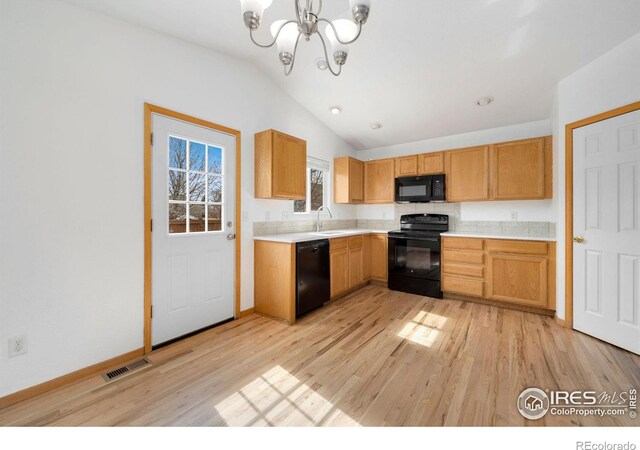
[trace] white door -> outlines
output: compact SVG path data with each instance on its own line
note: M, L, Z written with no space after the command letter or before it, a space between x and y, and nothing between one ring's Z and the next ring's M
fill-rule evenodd
M153 115L152 224L152 345L157 345L234 317L234 283L235 177L235 137L216 131L158 115Z
M574 328L615 345L640 354L640 225L639 221L640 201L640 110L574 130ZM584 237L584 243L575 242L576 237Z

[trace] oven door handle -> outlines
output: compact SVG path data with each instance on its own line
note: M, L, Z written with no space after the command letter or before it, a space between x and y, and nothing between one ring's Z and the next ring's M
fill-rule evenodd
M390 240L391 239L398 239L409 240L422 241L435 242L439 242L441 238L433 238L417 237L413 237L404 235L402 236L388 236Z

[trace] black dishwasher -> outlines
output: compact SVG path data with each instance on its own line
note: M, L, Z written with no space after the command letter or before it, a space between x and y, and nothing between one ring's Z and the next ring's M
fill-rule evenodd
M326 302L330 300L330 266L329 241L326 239L299 243L296 246L296 318L323 305Z

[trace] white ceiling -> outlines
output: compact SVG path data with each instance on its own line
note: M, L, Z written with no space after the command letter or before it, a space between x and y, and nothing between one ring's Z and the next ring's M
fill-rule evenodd
M338 79L315 67L314 60L322 54L317 37L300 45L294 73L285 78L275 48L261 49L251 43L240 13L240 3L236 0L63 0L250 61L260 68L294 98L356 149L365 149L549 118L557 82L623 41L640 31L640 0L373 0L371 15L361 37L351 48L348 61ZM275 0L267 10L258 36L267 41L269 23L280 18L294 18L293 0ZM323 15L331 19L348 15L348 0L325 0ZM476 98L493 95L496 103L484 109L474 106ZM334 117L328 110L334 103L343 106L343 113ZM375 131L370 129L371 122L382 122L383 128Z

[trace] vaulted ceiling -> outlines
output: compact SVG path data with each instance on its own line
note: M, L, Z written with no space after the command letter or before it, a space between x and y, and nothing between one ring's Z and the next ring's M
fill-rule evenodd
M549 118L557 82L640 31L640 2L636 0L373 0L371 15L359 40L352 46L342 75L337 78L315 66L314 60L321 56L322 48L317 38L301 43L293 75L285 78L275 48L261 49L252 44L242 20L239 0L63 0L252 62L294 98L356 149L371 148ZM270 39L269 26L273 20L294 17L294 0L274 0L256 36L263 41ZM348 0L325 0L322 15L330 19L348 16ZM482 108L475 106L476 99L491 95L496 101L490 106ZM332 115L328 109L333 105L343 106L342 114ZM382 122L383 128L373 131L369 125L374 122Z

